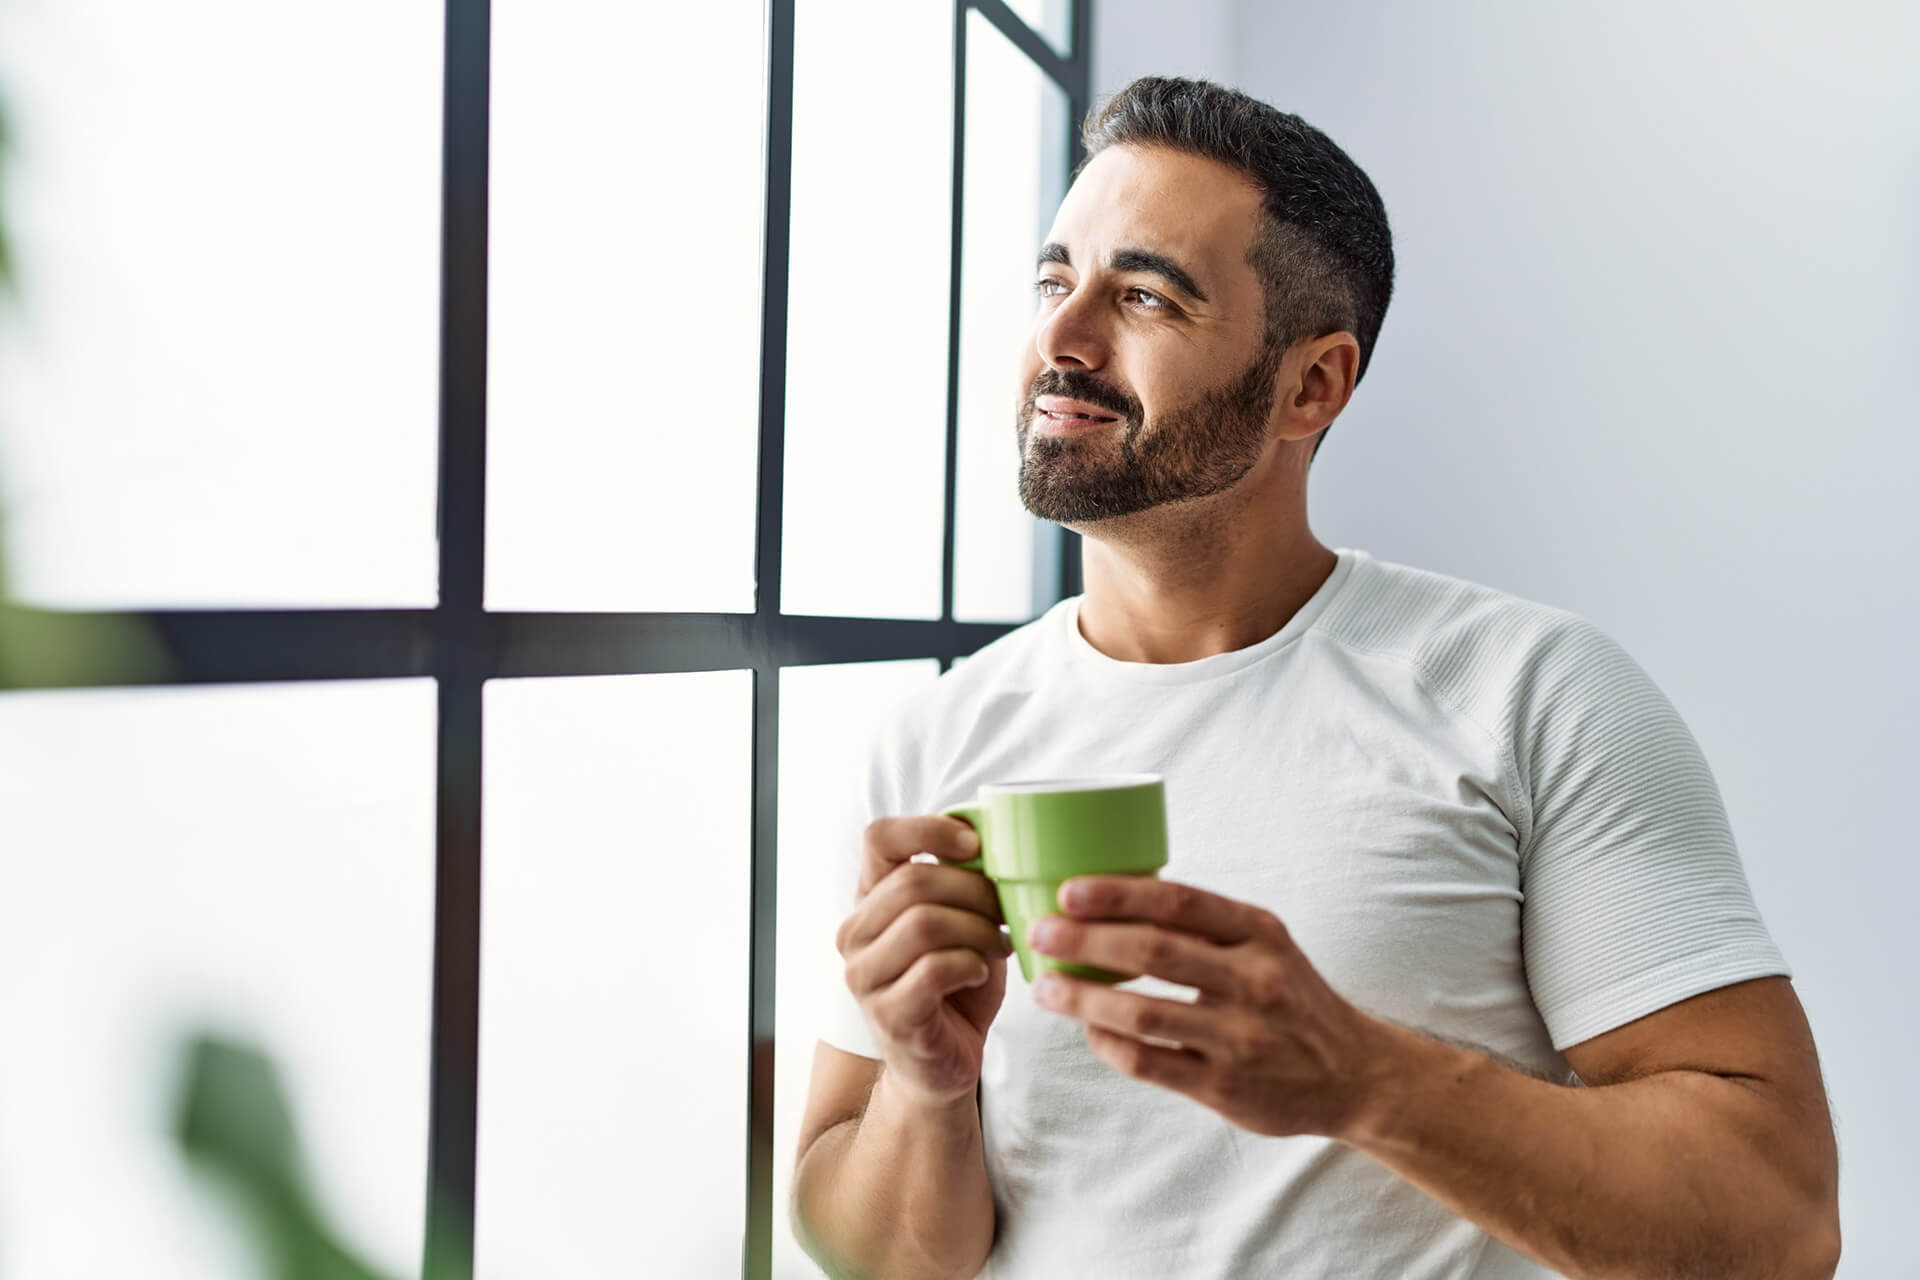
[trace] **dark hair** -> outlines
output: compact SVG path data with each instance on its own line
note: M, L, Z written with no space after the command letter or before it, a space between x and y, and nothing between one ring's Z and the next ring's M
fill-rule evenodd
M1138 78L1089 114L1081 131L1087 154L1073 175L1109 146L1164 147L1209 158L1243 172L1261 192L1264 217L1246 260L1263 284L1266 341L1275 355L1303 339L1346 330L1356 337L1359 351L1356 381L1364 376L1392 292L1393 260L1390 232L1382 200L1366 174L1328 136L1299 118L1232 89L1208 81L1166 77ZM1314 444L1315 454L1328 433L1324 430Z

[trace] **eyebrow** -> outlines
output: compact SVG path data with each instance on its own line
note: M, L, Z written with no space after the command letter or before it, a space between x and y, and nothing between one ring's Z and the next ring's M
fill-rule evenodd
M1164 255L1140 248L1124 248L1114 251L1108 262L1109 269L1116 271L1139 271L1157 275L1191 298L1203 303L1211 301L1188 272L1177 263ZM1067 247L1050 241L1040 251L1035 268L1051 263L1072 266Z

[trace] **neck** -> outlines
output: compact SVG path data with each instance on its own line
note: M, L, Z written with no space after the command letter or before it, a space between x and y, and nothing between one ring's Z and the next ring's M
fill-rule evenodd
M1095 649L1117 660L1165 664L1191 661L1247 647L1275 634L1326 581L1338 558L1315 538L1305 521L1304 504L1289 507L1293 520L1256 521L1241 503L1208 509L1204 503L1190 503L1081 527L1084 589L1079 615L1080 632Z

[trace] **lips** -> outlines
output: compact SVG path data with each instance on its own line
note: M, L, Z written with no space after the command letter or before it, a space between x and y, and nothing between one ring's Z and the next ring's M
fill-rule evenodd
M1089 420L1099 422L1108 422L1118 420L1115 416L1090 403L1056 396L1042 396L1036 402L1036 407L1041 413L1058 420Z

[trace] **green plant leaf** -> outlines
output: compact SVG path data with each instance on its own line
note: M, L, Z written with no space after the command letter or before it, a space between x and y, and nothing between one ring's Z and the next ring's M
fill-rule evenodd
M260 1050L203 1032L190 1038L185 1046L182 1082L174 1115L173 1136L188 1162L217 1186L249 1231L271 1280L389 1280L345 1246L321 1215L304 1173L294 1121L272 1063Z

